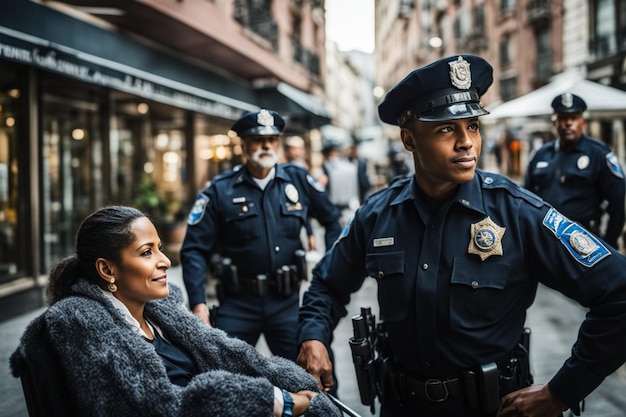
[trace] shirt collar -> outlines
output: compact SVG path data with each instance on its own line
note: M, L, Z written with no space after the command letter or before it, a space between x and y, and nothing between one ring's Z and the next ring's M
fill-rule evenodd
M472 180L466 183L461 184L452 199L463 206L482 213L485 213L482 195L482 184L491 184L494 180L491 176L477 169ZM415 176L413 175L410 180L406 183L404 187L391 203L391 205L395 205L400 204L408 200L415 200L414 186Z
M141 328L139 323L131 314L126 305L116 298L111 292L104 290L100 288L100 289L103 294L113 305L135 332L145 337L149 337ZM148 322L148 326L150 326L154 333L154 329Z

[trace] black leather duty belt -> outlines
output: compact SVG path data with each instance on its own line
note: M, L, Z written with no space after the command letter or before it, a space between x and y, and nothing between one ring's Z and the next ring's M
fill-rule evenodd
M409 400L415 399L433 402L442 402L448 399L460 398L463 394L461 385L463 384L459 378L440 380L436 379L420 380L409 376L405 376L406 392L406 399Z

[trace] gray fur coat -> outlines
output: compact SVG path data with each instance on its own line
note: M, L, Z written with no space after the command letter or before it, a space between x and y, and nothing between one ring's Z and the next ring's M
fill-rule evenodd
M304 389L318 391L315 379L294 363L279 357L265 357L245 342L227 336L223 331L206 326L183 306L181 289L171 285L168 298L146 303L145 316L160 328L168 339L189 353L200 372L186 387L175 386L169 380L161 360L150 343L136 333L95 285L82 280L73 286L76 295L58 301L32 322L22 336L20 345L11 358L12 373L16 378L29 371L41 403L45 404L44 414L51 416L139 416L271 417L273 408L273 385L295 392ZM341 412L322 394L312 400L307 417L325 417L342 416Z

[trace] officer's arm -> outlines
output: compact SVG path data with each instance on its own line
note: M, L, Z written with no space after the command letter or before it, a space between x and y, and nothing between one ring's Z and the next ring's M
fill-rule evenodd
M608 165L610 162L606 160L607 164L603 164L603 175L601 175L601 180L599 184L603 193L603 197L609 204L606 211L609 217L604 238L610 244L618 249L618 239L622 234L624 226L626 213L625 211L626 183L623 177L620 178L620 174L623 176L623 171L616 161L613 162L612 168Z
M217 227L215 219L215 205L213 193L201 193L198 198L188 218L188 224L180 255L184 282L187 291L190 307L193 313L202 319L205 323L209 324L208 311L206 305L206 291L207 261L214 246L217 233Z
M576 408L579 402L592 392L609 375L621 366L626 359L626 258L569 220L550 209L549 214L528 222L526 229L530 232L526 240L534 243L526 248L529 252L530 275L539 278L541 282L573 299L589 309L578 333L578 338L571 350L571 355L548 383L550 391L569 408Z
M341 216L341 212L330 200L328 194L320 183L315 180L310 174L306 174L306 189L310 199L310 216L318 220L325 230L325 247L327 251L336 240L341 232L341 227L339 220Z

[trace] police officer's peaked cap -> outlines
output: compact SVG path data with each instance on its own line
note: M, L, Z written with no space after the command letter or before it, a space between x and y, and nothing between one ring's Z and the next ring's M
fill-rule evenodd
M555 113L583 113L587 108L585 101L580 97L576 95L569 93L564 93L555 97L552 102L551 105Z
M261 136L280 135L285 126L285 121L277 112L270 110L262 109L257 112L250 112L245 114L232 125L231 130L235 131L239 137L254 136Z
M481 57L470 55L456 55L441 59L421 68L414 70L389 91L378 108L380 119L387 123L401 126L412 117L424 121L439 121L468 118L484 115L490 113L480 105L480 98L493 82L493 70L491 65Z

